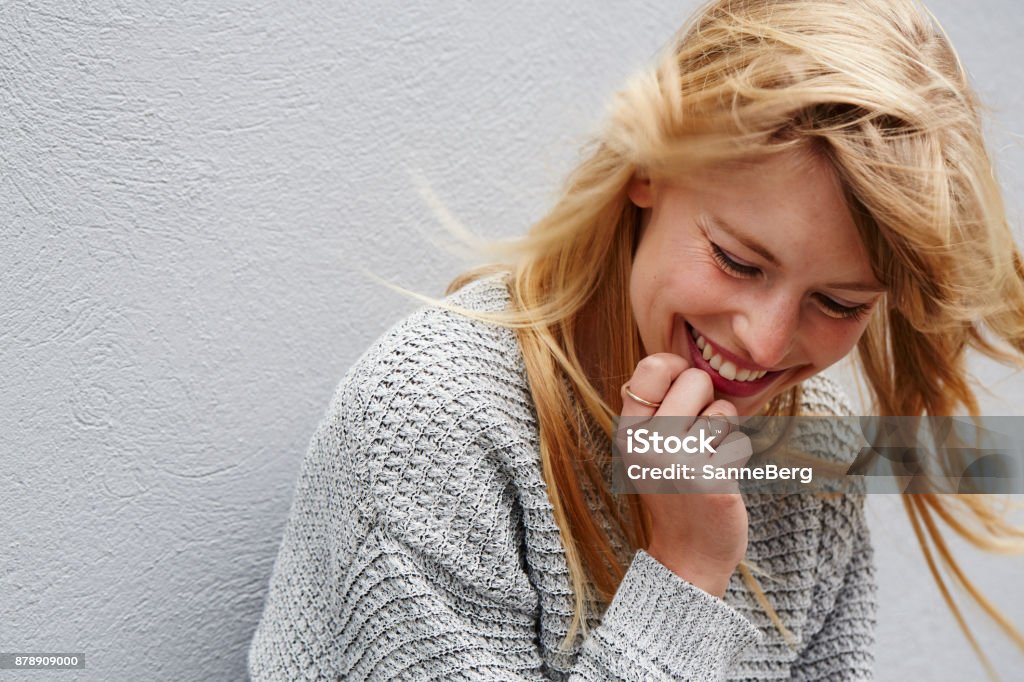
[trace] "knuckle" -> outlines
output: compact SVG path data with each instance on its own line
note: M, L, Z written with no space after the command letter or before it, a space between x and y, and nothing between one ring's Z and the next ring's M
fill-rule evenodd
M647 356L641 359L637 365L634 376L652 375L653 376L668 373L670 369L667 359L656 354Z

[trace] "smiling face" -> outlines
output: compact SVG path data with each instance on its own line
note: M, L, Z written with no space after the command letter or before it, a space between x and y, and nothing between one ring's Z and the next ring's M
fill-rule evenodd
M645 353L672 352L711 375L717 397L733 402L741 415L757 414L773 397L843 358L858 341L884 289L876 278L830 163L816 153L785 152L763 161L701 174L696 178L671 183L636 179L629 186L629 196L645 213L631 272L630 299Z

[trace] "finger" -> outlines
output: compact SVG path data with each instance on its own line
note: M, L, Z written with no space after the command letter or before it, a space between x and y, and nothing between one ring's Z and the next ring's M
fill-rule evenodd
M714 400L714 389L710 376L702 370L691 368L681 373L666 394L661 406L657 412L657 416L688 417L686 423L680 425L684 431L690 428L698 416L702 414L705 407Z
M716 444L721 444L724 440L738 425L737 419L738 412L734 404L728 400L718 399L709 404L702 413L702 417L706 418L708 429L715 434L711 441Z
M696 437L701 444L703 453L710 457L715 455L715 449L720 446L733 430L734 426L729 420L736 418L737 410L731 402L719 399L712 402L704 408L700 416L696 418L688 428L687 435ZM703 448L705 443L711 446L712 450L705 452Z
M639 402L627 393L627 387L635 395L650 403L662 403L666 393L678 376L690 367L689 362L680 356L669 353L656 353L643 358L638 364L630 380L622 386L620 393L623 401L621 415L627 417L632 416L647 417L655 415L659 409Z
M710 416L734 417L738 416L738 412L735 406L732 402L722 399L718 399L710 403L702 414ZM730 423L735 423L735 420L729 419Z

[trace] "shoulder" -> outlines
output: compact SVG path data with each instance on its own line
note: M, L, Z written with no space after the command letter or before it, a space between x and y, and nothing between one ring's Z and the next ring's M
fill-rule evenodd
M454 539L453 528L460 534L500 523L497 516L509 514L510 461L519 456L530 443L535 424L522 355L515 331L435 305L424 305L391 327L357 359L336 390L325 422L341 441L333 447L331 456L339 461L357 499L360 515L369 521L387 523L399 534L426 544ZM442 302L477 311L501 311L509 305L509 291L501 274L470 283Z
M527 378L518 339L513 329L469 317L443 307L428 305L420 308L391 327L364 352L346 374L338 388L331 410L343 414L352 433L363 439L392 437L401 422L435 422L449 426L456 422L469 422L506 405L523 405L529 398ZM500 312L509 305L509 292L503 276L495 275L471 283L444 299L444 303L479 312Z
M318 432L324 442L314 445L312 455L332 471L332 489L320 491L352 509L363 529L374 527L403 544L416 555L455 574L483 576L483 582L516 582L513 593L524 594L517 572L521 522L517 505L517 481L534 474L511 469L530 454L535 424L522 356L515 331L436 306L424 306L390 328L359 358L341 382ZM491 277L469 284L443 301L472 310L499 311L508 306L508 289L500 277Z

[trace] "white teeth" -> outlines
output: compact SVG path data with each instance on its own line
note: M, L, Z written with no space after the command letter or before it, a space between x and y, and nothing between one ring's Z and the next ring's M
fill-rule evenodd
M701 335L695 330L691 328L691 334L694 338L698 349L702 351L703 358L725 379L735 381L757 381L766 375L766 370L759 371L740 369L731 361L724 361L721 355L714 352L712 345Z

